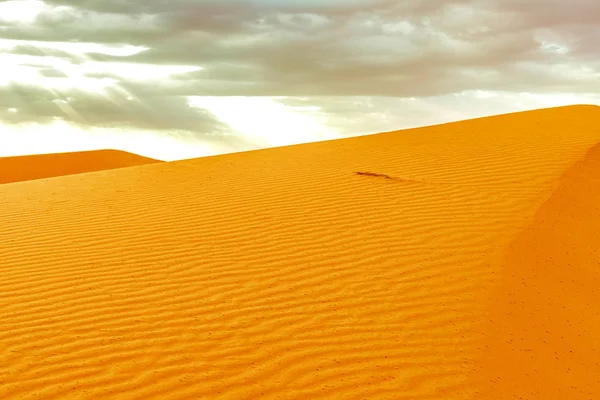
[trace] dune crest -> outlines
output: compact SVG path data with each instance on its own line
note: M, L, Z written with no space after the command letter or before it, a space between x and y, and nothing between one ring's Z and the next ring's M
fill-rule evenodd
M561 177L600 141L597 124L600 108L583 106L533 111L375 135L53 178L0 186L0 398L171 399L207 398L280 399L334 398L349 399L470 399L487 392L490 398L503 398L502 388L520 393L526 383L505 384L507 363L524 360L517 346L498 363L482 361L482 353L514 331L512 322L501 326L497 337L486 327L490 320L501 321L513 306L501 295L512 270L507 253L560 190ZM577 355L593 346L591 311L573 316L569 323L590 323L566 335L581 334ZM590 285L578 284L591 275L573 269L569 290L580 290L578 300L561 312L576 311L592 293ZM567 221L562 233L589 236L585 228ZM578 387L589 391L599 388L588 374ZM577 254L582 260L598 248L590 245ZM545 346L530 354L543 363ZM487 373L501 377L498 386L491 386ZM567 379L553 385L562 390L574 381Z
M39 179L111 169L156 163L161 161L122 151L110 150L89 151L28 155L24 156L0 157L0 184Z

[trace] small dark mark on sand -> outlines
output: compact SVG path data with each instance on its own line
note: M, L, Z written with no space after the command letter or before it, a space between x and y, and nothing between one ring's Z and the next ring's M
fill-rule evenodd
M365 176L377 177L401 182L419 182L411 179L407 179L396 177L391 176L384 174L377 173L371 172L355 172L355 174Z

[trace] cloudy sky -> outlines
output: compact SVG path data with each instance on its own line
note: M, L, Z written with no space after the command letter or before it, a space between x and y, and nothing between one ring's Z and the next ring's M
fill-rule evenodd
M0 0L0 156L104 148L116 148L164 160L170 160L393 130L508 112L576 103L600 104L600 0L589 0L223 0Z

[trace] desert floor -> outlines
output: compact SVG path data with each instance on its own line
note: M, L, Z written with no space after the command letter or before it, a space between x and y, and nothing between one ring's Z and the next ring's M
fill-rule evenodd
M600 106L571 106L490 117L403 131L166 163L129 156L101 157L87 153L65 155L78 170L64 168L52 175L74 174L0 185L0 399L203 399L600 399ZM42 176L10 174L3 164L0 158L3 182L20 181ZM38 166L40 156L21 159Z

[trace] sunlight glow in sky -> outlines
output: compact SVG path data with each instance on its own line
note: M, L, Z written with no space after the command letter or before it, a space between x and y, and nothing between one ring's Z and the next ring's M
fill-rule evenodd
M227 124L237 132L256 141L266 147L288 145L337 138L341 136L326 127L316 116L296 110L292 107L279 103L275 99L263 97L191 97L189 103L193 106L204 108L210 111L221 121Z
M11 0L0 3L0 21L24 23L29 24L34 22L39 14L47 8L43 1L35 0Z

